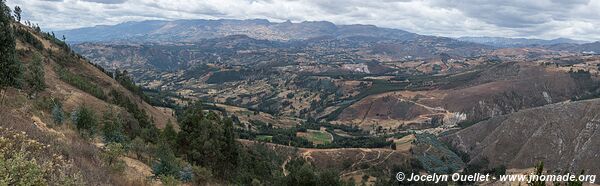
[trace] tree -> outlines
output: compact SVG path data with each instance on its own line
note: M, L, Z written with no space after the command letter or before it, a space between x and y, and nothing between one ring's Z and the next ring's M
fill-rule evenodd
M341 182L338 176L335 172L329 171L324 171L326 172L321 172L318 177L318 183L321 185L331 185L329 186L341 185Z
M228 118L223 121L223 126L224 130L223 134L224 140L224 145L222 148L222 153L224 157L224 164L220 165L226 170L232 170L236 168L238 164L239 150L238 143L237 145L235 131L232 120Z
M314 186L318 185L317 181L318 181L316 176L312 168L309 164L304 164L302 165L296 169L292 169L287 177L287 185L292 186L309 186L313 185Z
M193 181L196 185L200 185L204 183L206 183L212 179L212 172L208 169L204 167L198 166L193 166L192 168L194 175Z
M164 128L161 133L161 140L166 143L173 147L176 145L177 137L177 133L174 128L173 125L170 120L169 120Z
M536 168L535 175L539 178L543 173L544 167L544 163L542 162L539 163L539 164L534 167ZM532 186L546 186L545 181L542 181L539 179L535 180L534 180L528 183L527 184L527 185Z
M130 142L129 150L130 150L136 155L136 159L143 160L144 158L144 154L147 154L150 148L148 144L142 139L139 137L137 137Z
M42 63L42 57L40 54L36 53L33 56L32 62L28 65L28 71L27 82L31 88L34 95L39 92L43 91L46 87L45 82L45 78L44 67Z
M163 143L161 143L159 147L157 152L157 156L159 160L156 164L153 165L152 170L152 171L155 176L155 177L170 176L178 177L179 175L180 170L182 169L175 155L171 149L167 144Z
M124 130L123 125L124 122L123 119L110 108L105 113L104 111L103 120L103 124L102 128L103 136L104 141L108 143L110 142L117 143L123 143L127 141L128 141L127 137Z
M62 108L62 104L58 101L54 101L52 111L52 116L55 124L59 124L59 125L63 123L64 121L64 113Z
M13 31L11 11L5 4L4 0L0 0L0 88L7 86L20 87L20 82L22 75L22 70L21 63L17 61L16 56L16 52L15 48L16 44L14 35Z
M238 157L238 147L235 139L235 134L233 130L233 123L229 120L223 121L214 113L210 112L205 114L203 110L200 101L191 105L187 110L183 117L181 124L181 130L178 136L178 146L180 151L185 155L188 160L196 165L211 168L217 177L224 178L228 177L227 173L236 168Z
M154 143L158 143L160 140L160 131L156 126L152 124L151 125L145 124L141 124L147 126L141 126L143 127L141 130L140 137L146 141L148 141Z
M95 134L97 126L98 126L98 121L93 110L85 106L80 106L77 110L74 115L75 116L73 119L77 129L84 137L91 137Z
M102 158L110 167L119 172L123 170L125 165L123 161L119 158L125 153L124 146L120 143L109 143L104 147L104 151L102 154Z
M15 6L14 11L15 17L18 23L19 22L21 21L21 16L22 10L19 6Z

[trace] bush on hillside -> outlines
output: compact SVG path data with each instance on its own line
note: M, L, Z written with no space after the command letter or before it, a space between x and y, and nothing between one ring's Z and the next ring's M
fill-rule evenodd
M35 94L42 91L46 88L45 80L44 65L43 67L42 56L38 53L34 53L31 63L28 66L28 72L26 77L26 81L31 89L32 93Z
M98 125L98 120L93 110L85 106L80 106L74 113L72 118L75 125L77 129L82 136L87 138L92 137L96 133Z

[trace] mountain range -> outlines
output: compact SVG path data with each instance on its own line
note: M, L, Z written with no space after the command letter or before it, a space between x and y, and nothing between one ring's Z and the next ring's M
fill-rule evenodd
M494 37L459 37L458 40L477 43L493 46L500 47L523 47L540 46L545 45L568 44L580 44L589 43L586 41L569 39L567 38L560 38L548 40L538 39L516 38Z
M324 21L307 21L298 23L286 22L277 23L262 19L239 20L225 19L217 20L185 20L165 21L155 20L136 22L127 22L115 25L107 26L99 26L69 30L60 31L56 31L56 35L66 35L70 43L77 43L90 41L99 42L126 40L130 42L194 42L203 39L224 37L231 35L247 35L253 38L260 39L284 41L295 40L302 40L323 37L343 38L352 37L372 37L394 39L408 40L417 38L419 35L401 30L397 29L381 28L371 25L336 25L330 22Z
M245 35L257 39L274 40L279 41L302 40L326 37L333 38L365 37L404 40L416 40L426 37L437 37L435 36L425 36L398 29L383 28L372 25L339 25L326 21L308 21L293 23L289 21L283 22L271 22L265 19L250 19L242 20L228 19L206 20L199 19L197 20L175 20L171 21L161 20L134 21L126 22L115 25L105 25L67 30L55 31L56 35L66 35L69 43L94 42L108 42L125 41L129 43L134 42L196 42L203 39L216 38L232 35ZM588 41L576 40L565 38L560 38L548 40L539 39L494 37L460 37L455 39L461 41L483 44L498 47L516 47L539 46L562 44L581 44L588 43Z

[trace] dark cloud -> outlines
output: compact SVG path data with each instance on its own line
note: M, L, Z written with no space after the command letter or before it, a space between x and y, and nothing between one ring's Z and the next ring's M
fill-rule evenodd
M560 37L589 40L600 40L600 2L596 0L539 0L533 1L511 0L377 0L370 1L360 0L204 0L91 0L8 0L9 6L20 5L24 8L24 19L39 23L42 27L54 30L112 24L128 21L136 21L154 19L170 20L183 19L216 19L220 18L241 19L261 18L276 21L290 20L295 21L329 21L339 24L371 24L383 27L396 28L423 34L446 36L491 36L541 38L548 39Z

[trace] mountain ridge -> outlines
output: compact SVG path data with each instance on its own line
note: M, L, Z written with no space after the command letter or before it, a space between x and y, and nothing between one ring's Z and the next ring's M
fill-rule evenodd
M326 36L342 37L363 36L380 37L398 39L413 39L420 35L397 29L383 28L372 25L355 24L349 25L337 25L331 22L325 21L306 21L294 23L288 21L284 22L273 22L263 19L247 19L243 20L231 19L190 19L188 20L175 20L171 21L159 20L133 21L112 25L101 25L90 27L67 30L55 31L56 35L63 35L67 36L68 41L72 43L110 41L122 40L145 41L175 42L179 41L190 42L198 41L200 39L223 37L231 35L246 35L258 39L263 39L284 41L295 40L302 40Z
M521 38L499 37L485 37L487 36L477 37L466 36L464 37L459 37L455 39L462 41L472 42L482 44L499 47L523 47L544 45L567 44L581 44L590 43L589 41L577 40L566 38L557 38L548 40L544 39L535 39Z

